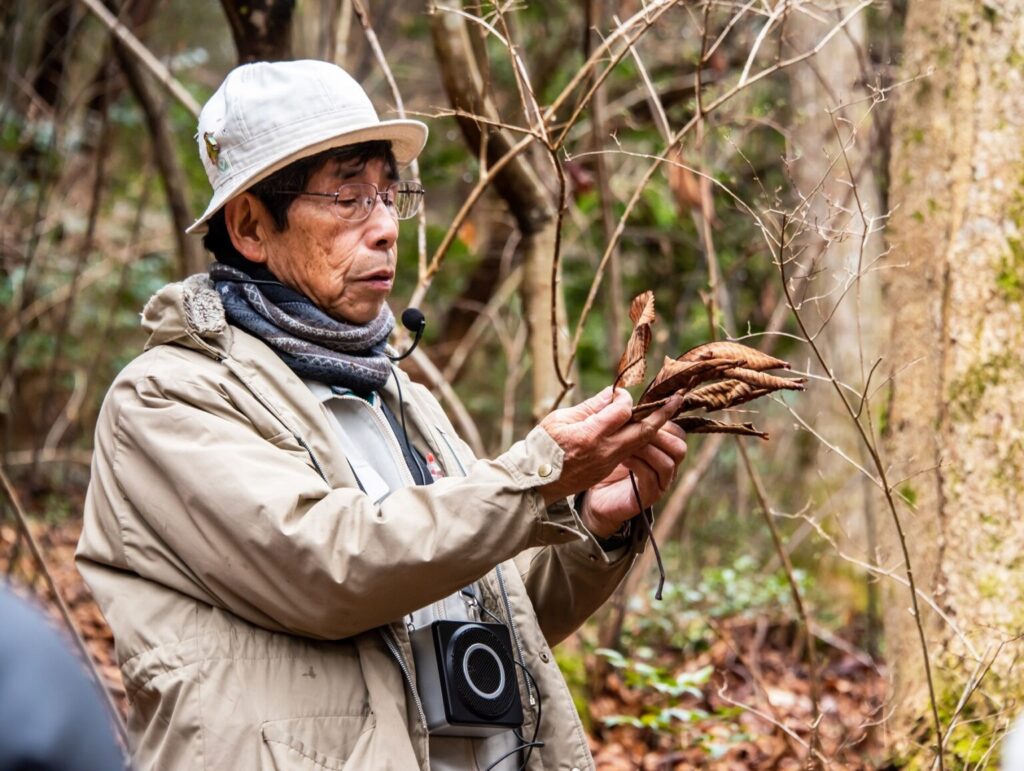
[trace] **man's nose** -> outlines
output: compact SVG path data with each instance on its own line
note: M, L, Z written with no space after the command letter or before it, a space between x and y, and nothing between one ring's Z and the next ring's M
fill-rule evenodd
M396 241L398 236L398 221L385 204L382 195L377 195L369 217L369 235L374 245L381 248L390 249Z

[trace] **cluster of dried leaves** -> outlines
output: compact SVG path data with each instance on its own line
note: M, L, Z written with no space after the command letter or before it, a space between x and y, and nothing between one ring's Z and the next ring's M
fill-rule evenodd
M726 433L757 436L768 440L768 434L758 430L750 423L736 424L682 413L703 409L706 413L732 408L779 390L804 390L806 378L784 378L768 374L769 370L790 369L789 363L736 342L712 342L694 348L675 359L666 356L662 368L642 393L633 412L633 420L639 420L665 405L673 396L682 395L682 404L672 420L689 433ZM632 300L630 315L634 328L618 367L616 383L627 387L641 384L646 376L646 356L652 337L651 329L656 319L653 291L646 291Z

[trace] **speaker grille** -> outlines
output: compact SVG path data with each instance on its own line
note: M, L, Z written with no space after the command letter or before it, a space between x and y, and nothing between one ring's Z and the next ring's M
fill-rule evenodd
M448 646L448 667L459 697L470 711L483 719L493 719L503 716L512 705L517 687L513 661L498 637L481 626L469 625L457 631L452 637Z

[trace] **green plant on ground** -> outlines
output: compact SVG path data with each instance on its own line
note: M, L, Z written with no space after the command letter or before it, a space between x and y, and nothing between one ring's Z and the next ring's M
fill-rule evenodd
M643 598L634 598L630 605L631 615L623 633L629 650L644 645L669 647L694 652L705 650L716 637L712 621L719 619L759 615L790 618L792 597L786 574L781 570L767 576L757 571L757 560L744 554L729 565L703 568L699 581L689 583L681 581L665 583L662 603L649 607ZM803 594L814 588L806 571L795 569L794 576Z
M618 671L625 685L640 696L643 707L640 714L615 714L604 717L602 721L606 727L627 726L648 731L657 736L674 735L691 726L696 734L689 740L698 745L712 758L722 757L734 744L749 738L734 721L741 711L733 707L719 707L711 711L697 706L680 706L679 700L687 697L700 703L706 701L702 688L708 684L714 671L711 664L695 670L675 673L644 660L652 658L655 653L650 648L640 647L631 658L611 649L601 648L594 651L606 659L613 668ZM706 735L698 726L710 718L717 726L729 728L727 735Z

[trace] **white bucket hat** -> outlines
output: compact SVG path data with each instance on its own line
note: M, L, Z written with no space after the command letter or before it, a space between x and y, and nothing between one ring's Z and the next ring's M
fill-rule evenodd
M199 117L197 137L200 156L214 193L204 214L185 232L201 234L207 231L207 220L231 198L294 161L331 148L376 140L389 140L400 168L412 162L426 144L427 126L417 120L380 120L364 90L350 75L336 65L314 59L273 63L261 62L243 65L232 70L203 108Z

